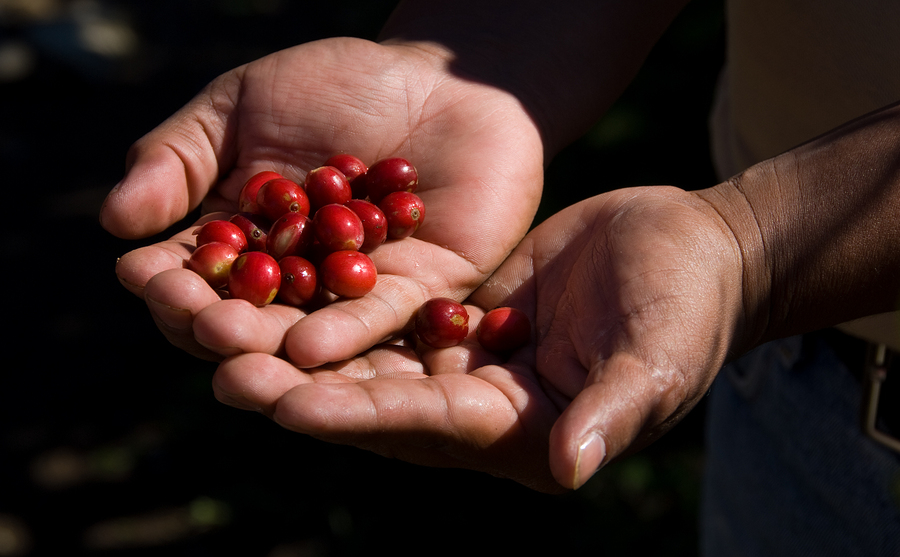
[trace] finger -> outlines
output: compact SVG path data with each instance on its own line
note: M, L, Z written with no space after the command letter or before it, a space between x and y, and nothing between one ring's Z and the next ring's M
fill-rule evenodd
M129 151L127 173L108 195L101 209L100 220L103 227L114 235L130 239L144 237L160 232L181 219L197 206L216 182L222 168L227 168L224 150L225 122L234 107L225 99L234 98L222 91L239 85L234 73L211 85L183 108L135 143Z
M249 352L259 352L267 354L282 354L286 331L307 314L295 307L278 303L270 304L260 308L244 300L236 299L216 301L195 313L192 332L197 342L216 353L226 356Z
M221 360L222 356L213 352L196 342L193 332L193 321L198 312L209 305L221 301L218 295L197 273L181 268L166 270L155 275L148 281L144 291L144 298L152 317L160 330L172 344L198 357L209 360Z
M189 233L183 232L170 240L149 246L136 249L122 256L117 262L115 271L120 282L125 288L139 297L144 298L146 285L154 276L166 270L183 268L185 260L190 257L190 253L193 248L193 243L188 237Z
M435 376L410 375L398 378L391 377L347 384L307 384L291 389L277 403L274 420L287 428L331 442L352 445L386 456L428 466L469 468L512 479L541 491L558 492L562 489L550 475L547 460L547 441L550 425L557 414L536 394L535 385L521 375L490 365L474 374L447 374Z
M595 472L618 456L635 451L655 440L682 417L696 401L684 406L684 379L678 371L650 366L630 355L618 352L592 372L590 382L563 412L550 434L550 464L554 477L564 486L577 488L584 484Z
M147 283L153 276L170 269L180 269L184 267L184 263L190 256L196 245L194 233L198 227L208 221L223 217L224 213L212 213L199 218L194 227L181 231L168 240L155 244L136 249L124 255L117 261L116 268L117 277L124 287L139 297L144 297L144 289Z
M421 374L423 369L412 349L401 345L382 345L359 357L323 368L311 373L301 371L283 359L259 353L247 353L227 359L218 368L213 378L213 389L218 400L235 407L263 412L271 417L278 399L293 387L312 382L320 383L358 381L381 376L397 376L401 374Z
M222 403L241 409L257 411L271 417L274 411L276 402L285 392L298 385L312 382L310 375L302 372L285 360L262 353L247 353L222 361L213 377L212 383L215 396Z
M289 390L278 401L273 419L284 427L331 442L356 446L386 456L428 466L475 468L501 474L494 461L499 458L491 452L505 432L514 427L517 416L509 401L487 383L472 376L452 374L435 377L416 375L406 378L379 378L358 383L338 384L305 384Z

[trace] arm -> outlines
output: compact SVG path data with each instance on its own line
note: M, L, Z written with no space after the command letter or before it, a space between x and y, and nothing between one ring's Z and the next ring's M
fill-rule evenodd
M738 352L765 341L830 326L853 319L900 308L900 146L900 104L896 104L857 119L825 135L753 167L730 180L698 195L710 202L733 231L743 257L744 312L747 317L741 339L734 347Z
M548 160L560 149L587 131L629 84L653 46L688 0L621 1L569 0L559 3L536 0L449 1L445 0L425 1L407 0L400 4L382 31L381 40L388 44L414 44L438 49L448 58L449 70L467 79L482 81L510 92L521 101L541 131Z

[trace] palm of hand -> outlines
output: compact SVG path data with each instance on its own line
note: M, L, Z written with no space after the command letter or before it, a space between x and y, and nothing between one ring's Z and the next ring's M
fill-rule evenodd
M215 376L217 396L226 403L263 411L285 427L335 442L347 443L421 464L472 468L510 478L539 490L552 491L581 484L601 463L650 441L680 419L705 392L726 355L740 307L740 263L733 244L714 214L692 195L665 188L616 191L563 210L532 232L499 270L471 299L476 323L480 307L490 307L504 300L531 313L535 328L535 344L519 351L506 363L480 351L473 341L455 348L425 352L419 360L411 350L395 346L382 346L355 360L307 375L283 362L256 353L225 361ZM586 449L586 439L600 440Z
M129 154L130 173L121 188L111 194L102 212L103 224L121 236L144 236L174 223L202 200L206 211L234 211L240 187L254 173L268 168L297 179L335 152L351 152L370 163L385 156L400 155L414 161L423 179L419 192L429 209L427 222L413 240L386 245L372 254L380 273L379 285L366 299L342 302L305 319L301 311L283 306L258 309L232 300L220 302L216 294L181 267L190 250L190 229L165 242L130 252L120 260L116 271L125 286L147 299L163 333L174 343L197 355L213 358L240 352L286 353L303 367L350 357L405 328L412 313L426 298L439 295L465 297L494 269L525 233L539 201L542 171L541 142L533 123L509 93L453 77L440 65L436 56L414 47L387 47L352 39L331 39L282 51L224 75L169 120L139 141ZM171 311L180 312L179 326L171 326Z

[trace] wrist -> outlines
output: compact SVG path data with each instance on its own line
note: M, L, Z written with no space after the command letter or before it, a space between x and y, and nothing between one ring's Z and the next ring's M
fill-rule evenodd
M900 142L900 103L869 114L769 160L763 161L724 183L702 193L721 214L741 248L748 347L770 340L824 328L861 317L896 310L900 304L900 253L895 246L900 245L900 179L896 176L900 161L896 147Z
M698 197L708 204L721 224L723 234L729 239L740 259L741 318L737 321L730 352L738 356L758 345L765 339L771 318L771 265L755 208L746 195L744 181L756 178L753 174L765 171L761 165L711 188L695 192Z

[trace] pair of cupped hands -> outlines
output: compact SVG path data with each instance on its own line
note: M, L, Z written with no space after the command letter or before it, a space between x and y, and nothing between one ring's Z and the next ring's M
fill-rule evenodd
M741 304L741 255L721 218L701 196L670 187L627 188L592 197L565 209L528 232L541 197L545 152L540 130L513 95L501 89L452 75L442 58L420 48L332 38L279 52L224 74L169 119L135 143L128 154L126 176L110 193L101 211L101 224L117 237L140 238L165 230L202 203L206 220L221 211L234 212L241 185L256 172L271 169L298 180L333 153L350 152L370 163L385 156L403 156L414 162L422 178L418 192L428 207L428 219L413 238L385 243L371 254L380 274L375 289L364 298L339 301L310 314L278 303L259 308L241 300L223 300L183 263L191 251L193 228L121 256L115 269L122 284L145 301L160 330L173 344L199 357L221 361L212 381L215 394L222 403L263 413L283 427L331 442L352 445L414 463L479 469L549 493L580 487L603 463L648 444L675 424L706 392L729 351ZM455 348L430 349L404 341L418 306L438 295L466 301L472 332L485 311L502 304L525 310L533 325L532 343L506 358L484 352L471 337Z

